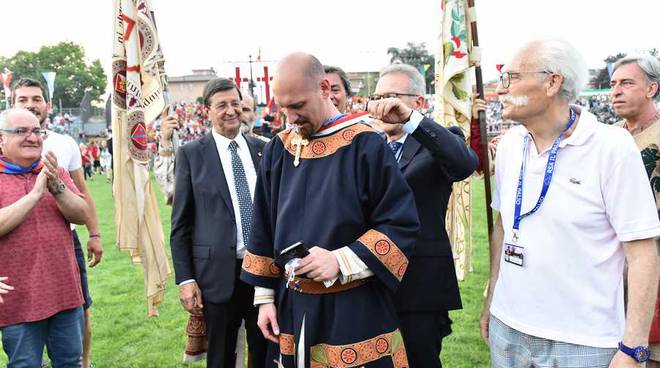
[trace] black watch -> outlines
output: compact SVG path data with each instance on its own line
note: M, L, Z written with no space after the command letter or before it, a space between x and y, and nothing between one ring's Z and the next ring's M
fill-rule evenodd
M626 346L623 342L619 342L618 346L620 351L621 351L629 356L639 363L645 362L649 359L650 355L650 350L648 346L638 346L633 348Z
M65 191L66 187L63 181L60 180L56 187L51 191L51 193L53 196L57 196L61 194Z

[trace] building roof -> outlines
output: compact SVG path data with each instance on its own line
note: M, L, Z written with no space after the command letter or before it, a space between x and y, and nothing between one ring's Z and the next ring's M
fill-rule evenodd
M214 75L190 75L182 76L168 77L168 83L175 83L196 82L207 82L211 80L212 79L217 78L217 75L213 74Z

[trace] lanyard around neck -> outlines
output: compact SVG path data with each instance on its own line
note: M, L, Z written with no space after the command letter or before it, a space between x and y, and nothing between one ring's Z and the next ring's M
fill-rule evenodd
M528 212L521 215L522 200L523 192L523 180L526 168L526 161L529 142L529 134L525 137L524 142L523 155L517 188L514 212L514 220L513 225L514 235L514 239L517 239L517 234L519 230L521 220L537 212L541 206L547 194L556 166L557 155L563 135L569 130L576 120L576 113L574 109L570 107L569 111L570 117L565 127L554 142L550 150L545 172L541 193L534 208Z

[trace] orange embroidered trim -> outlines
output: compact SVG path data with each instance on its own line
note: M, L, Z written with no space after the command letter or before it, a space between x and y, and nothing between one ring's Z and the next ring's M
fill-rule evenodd
M320 344L311 347L311 367L316 368L333 367L342 368L357 367L377 360L386 356L391 356L395 368L408 368L407 357L402 337L398 329L390 333L383 334L361 342L345 345L338 345Z
M384 234L372 229L368 231L357 240L365 245L385 266L400 282L403 277L409 262L404 253L397 247L395 243Z
M279 277L281 273L281 269L275 264L273 259L268 257L252 254L248 251L246 251L242 264L242 269L250 273L258 276L271 277L275 278Z
M328 136L319 137L310 139L308 144L301 149L300 158L307 159L319 158L328 156L334 153L341 148L350 145L354 137L361 133L373 131L373 129L363 124L356 123L332 134ZM291 155L295 155L297 147L292 144L293 139L301 138L300 134L287 130L278 134L278 136L282 142L285 148Z
M293 335L286 334L282 333L280 333L279 338L280 354L285 355L294 355L295 347L295 340Z

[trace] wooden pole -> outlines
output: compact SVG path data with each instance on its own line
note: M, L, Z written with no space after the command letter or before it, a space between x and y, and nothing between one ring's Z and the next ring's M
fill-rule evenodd
M486 205L488 232L488 238L490 244L490 239L493 229L493 214L490 206L491 202L491 187L490 178L491 176L490 169L488 143L487 135L486 116L484 111L480 111L478 116L480 129L480 141L482 149L482 157L484 176ZM485 99L481 67L478 64L475 68L475 74L477 87L477 91L480 97ZM478 47L479 45L476 19L472 18L470 23L472 36L472 42L474 47ZM475 6L475 0L467 0L468 6L472 10Z

